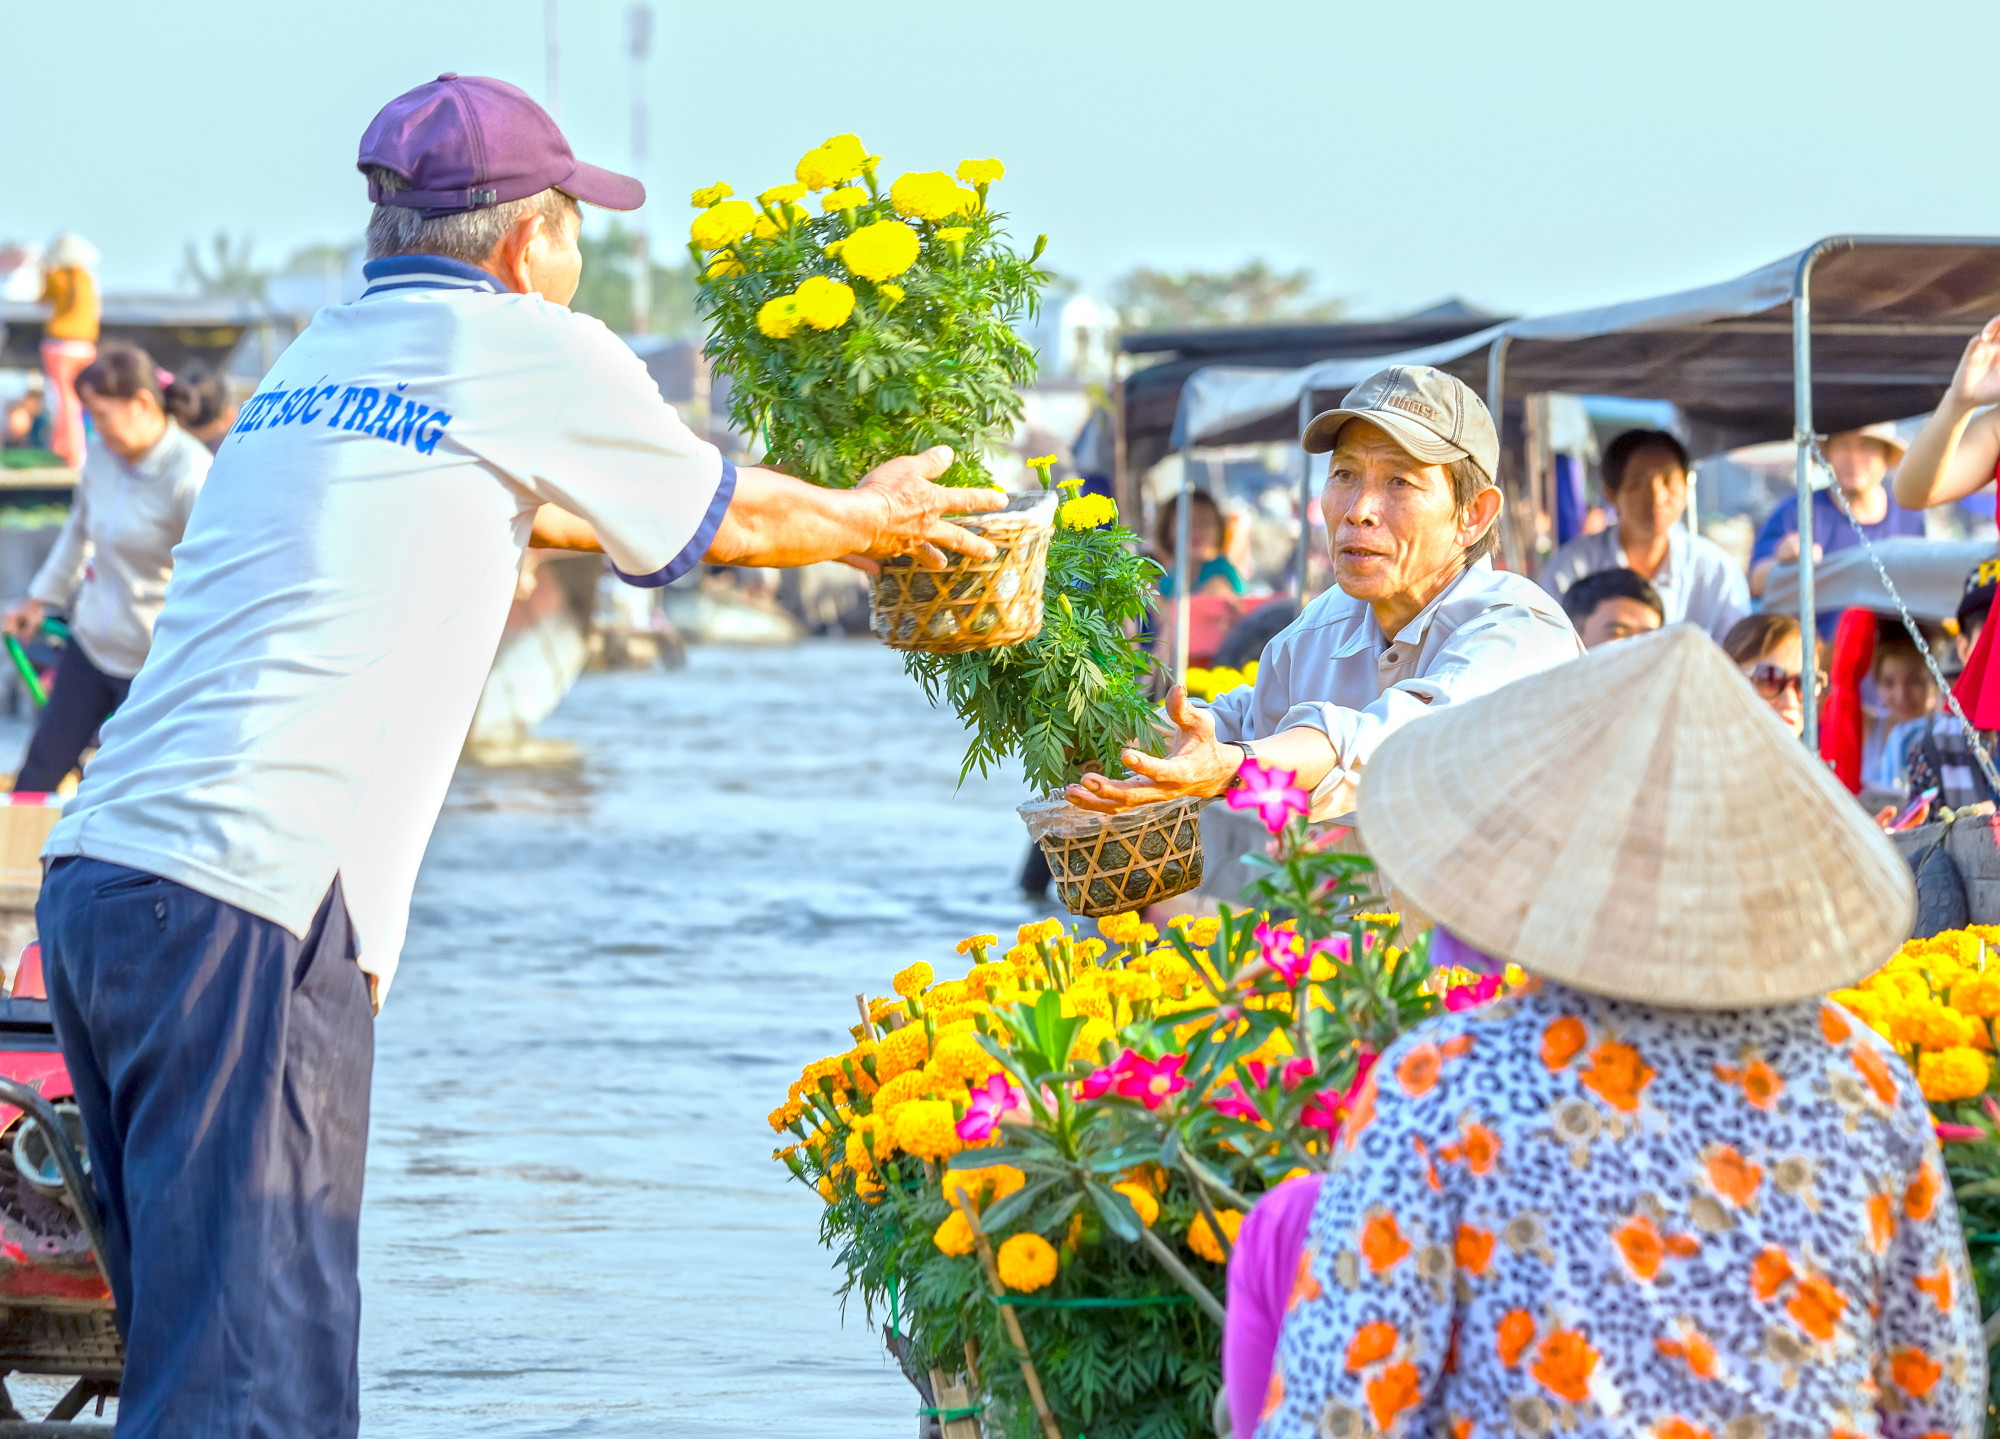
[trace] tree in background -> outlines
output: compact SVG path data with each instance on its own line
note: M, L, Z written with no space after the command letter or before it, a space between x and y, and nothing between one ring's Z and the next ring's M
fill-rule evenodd
M253 241L247 235L234 243L226 232L218 231L210 241L211 260L205 262L195 240L186 241L179 281L204 296L222 296L263 299L270 271L257 267L251 260Z
M1283 272L1256 258L1228 271L1190 270L1170 273L1141 265L1114 281L1112 298L1124 329L1134 331L1291 322L1332 321L1346 314L1345 300L1316 294L1317 279L1309 268Z
M634 253L633 233L614 220L600 236L585 232L578 238L583 260L581 284L569 308L598 318L621 335L631 330ZM670 338L690 338L700 331L695 306L695 279L691 265L685 261L672 267L652 262L649 333Z

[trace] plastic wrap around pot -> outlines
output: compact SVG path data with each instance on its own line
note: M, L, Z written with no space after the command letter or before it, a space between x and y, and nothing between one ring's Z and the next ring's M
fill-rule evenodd
M1083 810L1057 797L1028 802L1018 810L1048 861L1060 900L1072 913L1094 918L1132 910L1198 888L1204 875L1198 811L1207 801L1197 796L1134 808L1111 816Z
M965 529L982 535L996 546L994 557L981 561L947 551L944 569L928 570L912 558L884 561L871 586L871 631L893 648L934 653L953 653L1001 647L1032 638L1041 628L1047 553L1059 496L1051 490L1015 497L1005 509L955 520Z

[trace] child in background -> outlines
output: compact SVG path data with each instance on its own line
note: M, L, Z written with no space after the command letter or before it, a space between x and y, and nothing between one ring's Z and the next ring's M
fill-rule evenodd
M1881 707L1869 713L1863 744L1862 781L1867 788L1904 791L1908 781L1908 751L1920 739L1938 702L1934 682L1916 647L1905 638L1878 639L1871 672Z

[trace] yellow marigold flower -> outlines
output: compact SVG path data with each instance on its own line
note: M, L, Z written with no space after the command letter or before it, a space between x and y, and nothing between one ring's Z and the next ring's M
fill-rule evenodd
M710 251L725 248L752 227L759 217L755 208L746 202L727 199L705 210L695 218L690 227L690 239L700 249Z
M967 193L959 188L953 177L940 171L927 172L908 172L898 178L890 187L890 202L897 212L912 218L935 221L959 213L964 206L963 198Z
M837 1196L830 1177L822 1176L817 1182L816 1188L825 1203L831 1205Z
M726 183L719 183L695 190L691 195L690 202L693 207L699 210L708 210L734 194L732 187Z
M1253 658L1242 667L1242 673L1249 682L1254 684L1258 673L1259 661Z
M831 213L849 211L870 203L871 197L863 187L847 185L834 190L822 198L821 202L824 213Z
M773 1110L768 1117L769 1125L774 1132L781 1132L803 1115L803 1104L797 1097L792 1097L784 1104Z
M777 209L775 220L770 213L759 213L752 226L752 236L758 239L771 239L782 233L793 225L808 218L807 213L795 205L787 204Z
M878 282L891 279L909 270L919 256L920 242L916 232L909 226L897 220L883 220L858 228L842 242L839 260L850 272L863 279Z
M929 1099L914 1099L898 1107L893 1118L893 1137L898 1149L925 1159L942 1160L960 1151L963 1146L956 1132L956 1121L952 1106L948 1101Z
M1058 939L1064 934L1064 928L1060 921L1053 918L1049 918L1042 921L1020 926L1017 931L1017 940L1023 944L1033 944Z
M1112 1186L1113 1190L1127 1198L1134 1207L1143 1226L1150 1229L1158 1216L1160 1207L1157 1199L1147 1186L1129 1181Z
M1094 528L1117 520L1116 503L1108 496L1093 494L1070 500L1061 505L1058 512L1059 519L1064 527L1077 530Z
M897 994L907 999L918 995L930 985L934 977L934 971L928 963L919 961L894 975L893 987Z
M795 169L795 175L801 185L812 190L826 189L868 169L875 157L869 156L859 139L853 133L833 136L801 157Z
M1952 1007L1962 1013L1980 1018L1991 1018L2000 1014L2000 973L1977 972L1960 979L1953 986L1951 992Z
M921 1068L912 1068L885 1081L873 1097L873 1112L892 1122L894 1111L902 1105L916 1099L932 1097L936 1086L936 1079Z
M1918 1081L1925 1098L1933 1102L1947 1102L1975 1097L1985 1089L1991 1074L1988 1059L1976 1049L1961 1046L1922 1054L1918 1061Z
M1947 1049L1969 1045L1978 1027L1977 1021L1933 1001L1919 1006L1912 1006L1900 1028L1905 1041L1927 1049Z
M958 180L969 185L989 184L1004 179L1005 167L998 159L990 158L982 160L967 159L960 162L955 175Z
M906 292L902 287L891 282L883 282L877 286L877 293L883 300L887 302L885 308L892 308L906 297Z
M1203 948L1213 943L1219 933L1220 921L1215 917L1196 918L1185 916L1179 916L1187 923L1177 926L1183 930L1190 945L1196 948Z
M775 207L787 206L803 197L808 187L803 184L791 183L771 187L758 195L760 205Z
M974 950L997 946L999 937L994 934L982 934L968 937L960 941L955 949L958 954L963 955L973 952Z
M802 281L794 295L799 317L807 326L824 331L839 328L850 318L855 304L855 294L851 287L837 280L822 276L815 276Z
M933 1242L940 1251L950 1256L965 1256L975 1249L975 1240L971 1229L963 1213L954 1209L933 1233Z
M704 271L705 278L714 279L735 277L747 273L746 269L729 251L723 251L715 256Z
M976 1033L940 1034L927 1067L930 1073L941 1081L962 1085L978 1081L1002 1068L979 1043Z
M983 1210L986 1206L1020 1190L1026 1183L1026 1175L1016 1167L1004 1163L967 1169L954 1168L945 1170L942 1179L942 1190L945 1200L957 1209L959 1193L963 1192L977 1210Z
M1157 1000L1163 995L1163 986L1156 976L1136 970L1124 970L1115 975L1111 982L1113 992L1118 998L1131 1002L1141 1002Z
M1103 939L1092 937L1079 941L1074 948L1075 955L1078 961L1087 964L1093 962L1106 952L1107 947Z
M796 296L784 295L765 302L759 309L757 316L757 325L762 334L773 339L789 339L801 325Z
M965 237L971 233L970 227L959 226L938 229L935 233L935 238L949 245L956 244L963 241Z
M929 1039L921 1023L908 1023L886 1035L878 1044L876 1058L878 1083L885 1087L890 1080L923 1064L929 1058Z
M1024 1233L1009 1237L1000 1247L996 1259L996 1266L1003 1286L1016 1292L1033 1292L1049 1286L1057 1275L1058 1261L1054 1247L1038 1234Z
M1190 1226L1187 1236L1188 1247L1198 1256L1218 1264L1226 1262L1225 1254L1209 1226L1206 1215L1198 1215ZM1233 1245L1244 1217L1239 1210L1226 1208L1218 1211L1216 1216L1222 1230Z
M1158 939L1157 929L1143 922L1137 912L1125 912L1108 916L1098 921L1099 932L1108 939L1117 944L1148 943Z
M1102 1062L1102 1044L1115 1039L1116 1030L1108 1018L1108 1006L1105 1006L1105 1013L1097 1013L1093 1007L1089 1017L1073 1038L1069 1058L1073 1061Z

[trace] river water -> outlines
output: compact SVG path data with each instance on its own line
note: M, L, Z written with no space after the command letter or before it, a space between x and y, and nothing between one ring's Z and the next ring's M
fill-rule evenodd
M820 1202L773 1160L766 1118L804 1062L844 1047L857 991L885 994L893 971L921 957L947 973L959 938L1037 918L1013 883L1025 842L1013 776L955 786L964 736L953 716L930 709L892 651L861 641L814 641L783 649L695 648L685 670L585 676L540 733L575 752L513 767L461 767L423 865L402 967L378 1027L373 1123L362 1234L364 1435L843 1436L913 1434L916 1398L856 1303L842 1320L829 1256L816 1242Z

